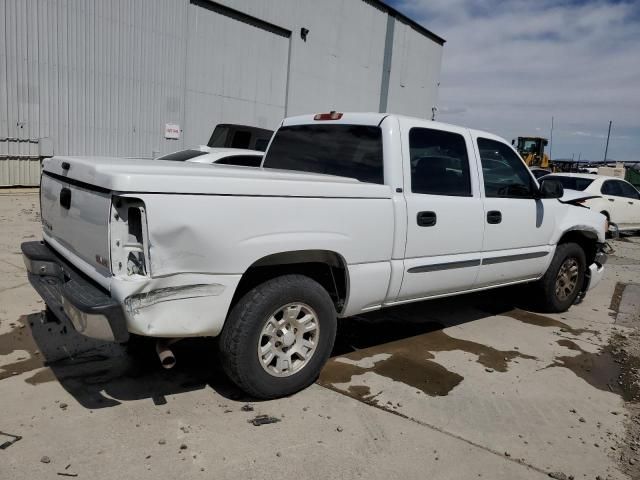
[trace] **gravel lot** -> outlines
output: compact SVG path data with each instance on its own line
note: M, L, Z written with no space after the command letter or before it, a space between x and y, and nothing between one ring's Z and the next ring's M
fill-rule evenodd
M74 477L95 479L130 478L267 478L414 478L445 479L640 478L640 383L640 236L628 236L612 242L615 251L602 282L583 302L562 315L540 315L526 310L526 289L511 289L410 305L341 321L335 352L316 385L290 398L256 403L233 387L217 366L214 340L190 340L176 344L177 368L162 371L152 351L89 340L75 333L72 327L43 316L43 304L27 282L18 245L41 234L36 190L0 190L0 478L22 479Z

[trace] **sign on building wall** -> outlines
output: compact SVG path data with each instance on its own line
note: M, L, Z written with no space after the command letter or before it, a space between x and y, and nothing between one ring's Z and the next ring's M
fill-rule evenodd
M167 123L166 125L165 123L165 139L173 139L177 140L180 139L180 126L177 124L171 124Z

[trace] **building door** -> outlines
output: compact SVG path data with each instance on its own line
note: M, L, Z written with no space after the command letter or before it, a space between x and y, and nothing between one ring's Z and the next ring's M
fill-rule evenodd
M193 1L189 6L188 25L185 119L183 129L185 146L206 144L217 123L242 124L272 129L276 128L285 115L290 32L256 19L251 19L210 2Z

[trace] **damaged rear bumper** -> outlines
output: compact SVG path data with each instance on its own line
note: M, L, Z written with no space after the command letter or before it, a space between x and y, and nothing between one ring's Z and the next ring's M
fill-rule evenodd
M608 259L608 255L611 251L611 247L607 243L598 244L598 248L593 263L589 266L585 281L588 282L584 290L587 291L595 287L601 280L604 274L604 266Z
M30 282L57 317L70 321L78 332L86 336L110 341L125 342L131 333L146 336L172 338L207 336L217 336L221 331L241 275L227 274L218 275L182 273L154 278L138 276L133 278L111 277L108 291L99 286L68 262L48 245L42 242L27 242L22 245L22 251Z
M237 275L196 274L192 273L178 273L169 276L130 281L114 278L111 284L111 294L123 307L123 312L126 318L129 331L139 335L170 338L180 338L198 336L217 336L221 331L236 288L241 276Z
M22 252L30 283L57 317L61 319L70 321L78 332L89 337L108 341L125 342L129 336L126 319L120 304L107 292L66 261L44 242L26 242L21 245Z

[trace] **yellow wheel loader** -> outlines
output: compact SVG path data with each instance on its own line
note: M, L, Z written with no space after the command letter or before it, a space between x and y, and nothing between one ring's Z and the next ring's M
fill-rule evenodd
M548 140L546 138L538 137L517 137L517 145L515 139L511 142L516 148L527 165L530 167L534 166L544 168L550 168L550 161L548 155L543 151L548 144Z

